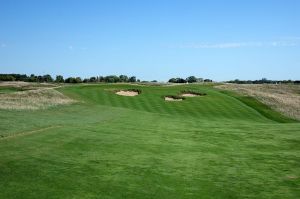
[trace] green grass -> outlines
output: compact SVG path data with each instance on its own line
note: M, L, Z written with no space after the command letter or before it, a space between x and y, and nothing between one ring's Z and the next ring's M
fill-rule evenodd
M22 88L12 87L6 87L2 86L4 87L0 87L0 94L9 93L11 93L19 91L23 91L23 89Z
M0 152L0 198L148 198L256 198L300 198L300 124L291 120L281 120L283 116L270 110L265 114L265 107L250 98L246 100L214 89L210 86L192 85L162 87L158 86L140 86L115 84L117 85L81 85L59 88L60 91L77 100L77 104L56 107L39 111L14 111L0 110ZM162 96L177 95L183 90L191 90L207 94L206 96L187 98L180 102L165 102ZM141 89L141 94L135 97L119 96L110 91L122 89Z
M231 96L241 101L250 107L254 108L256 110L265 117L278 122L282 123L299 122L295 120L287 117L273 110L269 107L256 99L252 97L238 94L234 92L230 91L221 91L221 92Z

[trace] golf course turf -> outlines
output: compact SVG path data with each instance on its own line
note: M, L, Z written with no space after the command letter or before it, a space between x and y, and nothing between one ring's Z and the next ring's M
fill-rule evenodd
M230 198L293 199L300 198L300 123L285 117L251 98L244 98L233 93L220 91L209 85L152 86L123 84L96 84L92 85L73 85L55 89L75 100L76 103L52 107L44 110L0 110L0 199L17 198L145 198L184 198L225 199ZM205 96L188 98L179 102L165 102L164 96L180 94L184 90L191 90L206 94ZM111 90L139 89L141 93L135 97L118 96Z

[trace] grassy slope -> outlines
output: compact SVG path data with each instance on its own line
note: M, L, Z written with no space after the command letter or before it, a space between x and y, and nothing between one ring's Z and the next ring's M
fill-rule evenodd
M22 89L13 87L0 87L0 94L9 93L20 91L22 91Z
M0 135L11 136L0 140L0 198L198 198L296 198L300 195L299 186L300 168L300 127L299 123L278 123L263 116L258 111L236 99L211 88L191 85L179 87L139 87L143 94L136 97L124 97L113 94L110 89L137 88L129 85L103 85L99 86L78 86L62 88L61 91L83 103L75 105L53 108L39 112L33 111L0 111ZM181 102L164 102L161 96L178 93L183 89L194 89L208 93L205 97L189 98Z
M282 123L286 123L299 122L295 120L287 117L278 112L275 111L268 106L264 104L256 99L252 97L243 95L240 95L232 91L228 91L222 90L221 92L233 97L239 100L250 107L256 110L261 114L267 118L274 121Z

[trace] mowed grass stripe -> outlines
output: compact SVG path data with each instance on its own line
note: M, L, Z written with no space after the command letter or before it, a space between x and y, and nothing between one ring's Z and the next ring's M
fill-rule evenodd
M131 97L117 96L109 86L102 85L100 89L96 86L78 88L81 95L89 101L93 101L93 103L133 109L142 110L155 113L158 112L172 115L197 117L205 119L225 118L238 119L260 120L264 121L262 116L237 100L206 87L200 88L201 92L207 92L208 96L198 97L191 99L188 98L182 102L165 102L162 97L162 96L170 94L177 94L184 89L189 89L189 87L176 87L159 89L154 87L141 87L135 86L136 88L140 88L143 90L142 94L136 97ZM135 88L127 85L118 85L113 89L120 89Z

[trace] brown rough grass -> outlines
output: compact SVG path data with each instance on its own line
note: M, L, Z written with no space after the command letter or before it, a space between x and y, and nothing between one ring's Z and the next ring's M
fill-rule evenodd
M75 102L75 101L69 98L58 91L54 89L53 85L47 85L37 86L33 84L27 83L21 82L23 83L1 83L0 86L23 87L30 89L31 86L33 90L29 90L21 91L10 93L0 94L0 109L28 110L47 109L45 108L61 105L69 104Z
M53 88L58 86L57 84L49 83L40 83L30 82L14 81L3 81L5 82L0 82L0 87L5 87L22 88L24 90L31 90L43 88Z
M258 84L226 84L222 85L216 86L216 88L234 91L244 95L250 96L255 98L274 109L291 118L295 119L300 120L300 85L286 85L278 84L280 85Z

